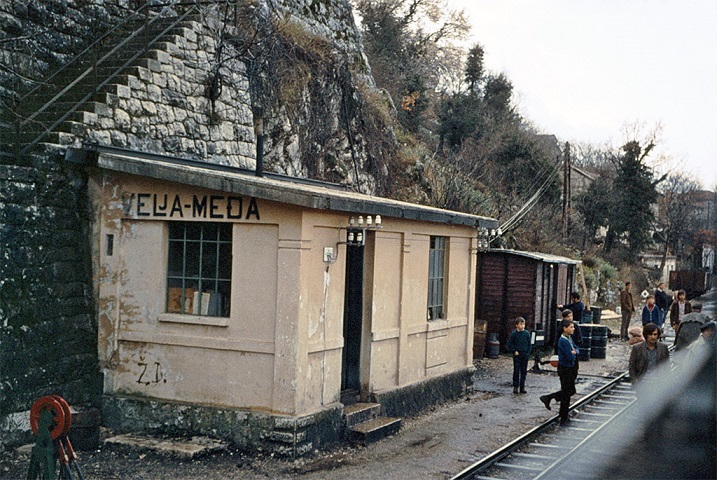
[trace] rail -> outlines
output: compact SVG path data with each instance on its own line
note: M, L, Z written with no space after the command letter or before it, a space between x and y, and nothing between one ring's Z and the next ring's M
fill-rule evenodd
M471 465L453 477L452 480L463 480L477 478L488 478L486 477L476 477L478 473L487 470L518 450L553 427L558 419L556 415L507 444L488 455L479 461ZM570 410L572 412L583 408L607 393L613 390L619 385L626 381L628 373L624 372L603 386L571 405ZM560 460L556 460L556 464Z

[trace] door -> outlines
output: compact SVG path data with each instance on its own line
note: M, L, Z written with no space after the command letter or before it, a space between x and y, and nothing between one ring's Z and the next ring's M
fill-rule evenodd
M342 375L341 380L342 402L349 403L355 397L353 401L357 401L360 387L360 367L361 337L363 317L363 287L364 265L364 246L349 246L347 248L347 261L345 285L344 316L343 334L344 344L342 359Z

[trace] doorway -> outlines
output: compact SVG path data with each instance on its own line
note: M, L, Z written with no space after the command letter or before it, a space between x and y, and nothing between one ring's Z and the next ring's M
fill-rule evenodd
M343 329L344 346L342 356L341 391L341 403L349 404L358 402L360 391L360 368L361 338L363 318L363 288L364 266L364 247L349 245L347 251Z

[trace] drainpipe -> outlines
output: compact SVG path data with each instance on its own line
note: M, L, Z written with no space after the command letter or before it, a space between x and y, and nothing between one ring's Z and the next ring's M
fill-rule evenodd
M264 143L263 126L263 119L259 118L256 122L255 128L256 136L256 165L255 174L258 178L263 176L263 147Z

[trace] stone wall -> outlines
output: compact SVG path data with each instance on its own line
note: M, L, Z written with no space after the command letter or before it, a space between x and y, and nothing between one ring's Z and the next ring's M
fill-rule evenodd
M90 291L90 271L87 235L87 207L82 189L84 182L82 173L68 170L60 165L51 169L0 165L0 247L3 259L0 264L0 436L3 442L20 442L29 440L27 411L37 398L50 394L61 395L73 405L98 405L101 388L101 377L97 363L96 328Z

